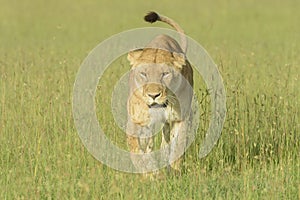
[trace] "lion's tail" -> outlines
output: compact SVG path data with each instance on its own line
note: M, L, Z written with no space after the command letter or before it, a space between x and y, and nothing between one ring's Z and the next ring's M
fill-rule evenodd
M153 23L157 21L161 21L166 23L170 25L178 31L180 35L181 39L181 47L184 53L186 53L187 45L187 39L182 28L173 20L165 16L160 15L155 12L150 12L143 18L148 22Z

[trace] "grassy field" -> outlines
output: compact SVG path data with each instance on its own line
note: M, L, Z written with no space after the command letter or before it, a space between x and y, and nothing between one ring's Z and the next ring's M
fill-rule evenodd
M292 0L283 1L275 0L182 1L175 4L165 0L157 2L151 1L125 1L121 2L104 0L98 1L87 0L80 3L68 0L58 1L0 0L0 199L300 199L300 27L300 1ZM72 115L72 91L77 71L88 52L107 37L125 30L149 25L142 21L143 15L150 10L155 10L174 19L181 25L188 35L196 40L207 50L218 66L223 79L227 94L227 114L221 138L211 153L203 159L197 159L200 141L207 126L209 113L205 111L209 104L200 80L196 82L196 92L199 98L204 98L201 123L197 140L187 152L184 173L180 176L170 176L162 180L146 180L137 175L120 172L103 165L89 154L82 144L75 128ZM112 82L116 82L120 75L130 68L122 58L119 64L117 60L99 83L98 91L97 106L99 120L103 123L110 137L122 146L126 136L116 128L108 109L102 109L105 105L110 106L108 95L112 89ZM156 24L152 26L167 27L161 24Z

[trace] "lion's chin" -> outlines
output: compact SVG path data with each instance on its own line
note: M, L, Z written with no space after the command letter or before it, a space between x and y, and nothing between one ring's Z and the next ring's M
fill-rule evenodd
M160 104L153 102L155 103L153 103L150 105L147 106L150 108L166 108L167 106L167 102L165 103Z

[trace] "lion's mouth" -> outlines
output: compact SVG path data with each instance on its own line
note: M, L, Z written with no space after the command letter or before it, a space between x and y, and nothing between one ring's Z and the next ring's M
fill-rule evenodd
M168 104L167 101L166 103L161 104L155 103L151 103L153 104L147 106L150 108L166 108Z

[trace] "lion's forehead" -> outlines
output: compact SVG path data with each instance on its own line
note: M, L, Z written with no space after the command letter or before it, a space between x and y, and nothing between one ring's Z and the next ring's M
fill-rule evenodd
M171 52L165 50L159 49L144 49L139 58L137 58L137 61L143 63L157 63L155 64L163 63L170 64L170 65L174 62L175 58L173 56Z
M141 62L135 69L134 67L135 72L140 73L138 72L143 72L147 74L148 75L159 75L164 72L175 72L175 69L171 64L167 63L149 63Z

